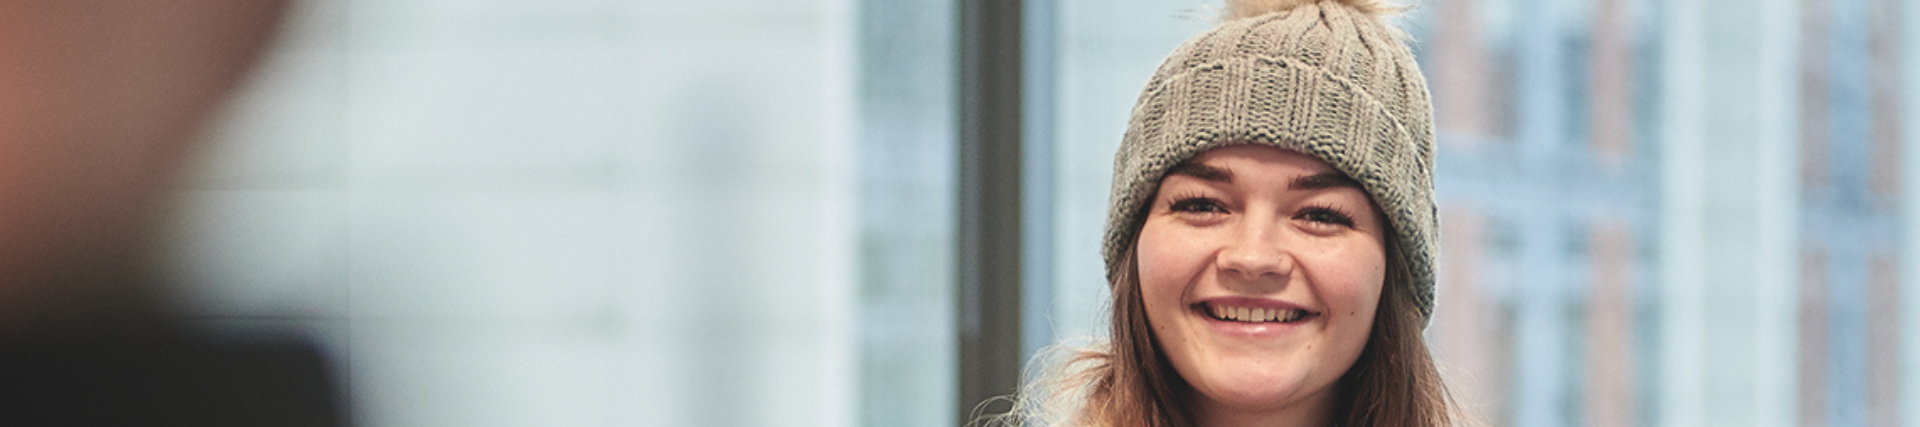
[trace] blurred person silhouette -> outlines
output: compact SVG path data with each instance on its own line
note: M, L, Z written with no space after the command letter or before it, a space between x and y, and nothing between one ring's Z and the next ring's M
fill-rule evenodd
M0 426L334 426L347 424L327 362L313 344L301 338L243 339L196 332L163 304L168 298L149 272L157 226L177 180L192 156L199 131L256 62L278 28L288 3L283 0L29 0L0 2L0 140Z

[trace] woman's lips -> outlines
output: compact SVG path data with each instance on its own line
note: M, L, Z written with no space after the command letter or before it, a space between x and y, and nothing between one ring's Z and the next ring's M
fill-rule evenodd
M1318 318L1320 314L1297 305L1272 299L1237 297L1217 297L1203 300L1192 305L1191 309L1196 315L1201 317L1216 330L1229 335L1258 336L1278 335L1297 328L1301 325Z

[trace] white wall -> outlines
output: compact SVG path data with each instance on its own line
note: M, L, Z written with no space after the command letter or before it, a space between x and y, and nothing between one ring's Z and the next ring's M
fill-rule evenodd
M170 268L195 310L218 327L308 330L333 352L363 426L852 425L856 398L854 155L855 46L851 0L746 1L488 0L311 0L302 3L282 44L211 136L205 166L182 192Z

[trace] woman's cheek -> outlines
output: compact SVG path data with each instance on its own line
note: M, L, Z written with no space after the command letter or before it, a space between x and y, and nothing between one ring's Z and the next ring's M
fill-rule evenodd
M1327 297L1343 314L1362 320L1370 319L1376 306L1385 278L1385 259L1381 249L1369 249L1367 244L1347 245L1346 250L1328 253L1330 259L1318 263L1330 277L1325 279Z
M1140 279L1146 293L1180 292L1169 287L1180 288L1198 273L1202 257L1192 236L1185 236L1178 233L1177 226L1150 223L1143 228L1140 242L1139 255Z

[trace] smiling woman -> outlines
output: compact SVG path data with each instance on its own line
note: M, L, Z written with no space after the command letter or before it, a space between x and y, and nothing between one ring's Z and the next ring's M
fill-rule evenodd
M1005 422L1020 425L1128 426L1452 426L1456 415L1420 332L1432 315L1437 221L1432 193L1433 116L1425 83L1400 31L1382 22L1395 6L1368 0L1229 0L1227 19L1181 46L1159 68L1140 97L1116 158L1104 249L1111 294L1110 342L1079 349L1053 372L1026 387Z
M1212 149L1165 177L1138 239L1139 282L1148 320L1168 361L1195 392L1192 403L1198 424L1247 425L1263 420L1284 420L1286 425L1329 425L1334 384L1362 352L1385 277L1385 221L1358 186L1330 186L1326 183L1353 183L1326 164L1309 156L1269 147L1247 145ZM1197 168L1218 179L1206 180L1186 172Z

